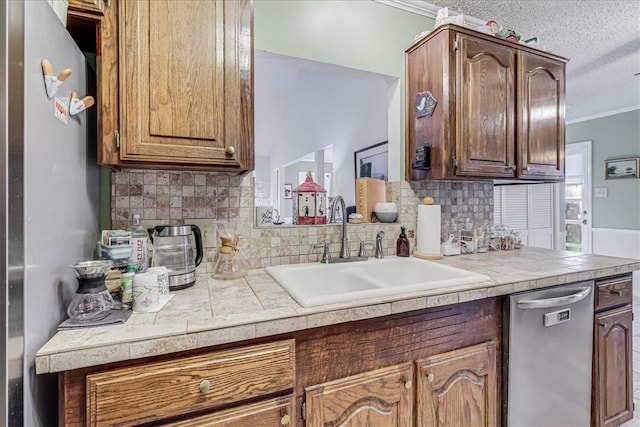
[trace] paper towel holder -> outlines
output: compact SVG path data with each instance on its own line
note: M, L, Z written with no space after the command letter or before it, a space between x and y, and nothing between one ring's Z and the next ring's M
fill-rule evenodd
M415 151L416 161L412 163L412 169L421 170L431 170L431 144L426 143L417 147Z

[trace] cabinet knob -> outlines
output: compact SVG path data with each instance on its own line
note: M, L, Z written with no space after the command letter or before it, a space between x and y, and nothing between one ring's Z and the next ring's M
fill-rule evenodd
M429 382L433 382L435 378L434 374L431 373L427 375L427 381Z
M516 169L516 165L512 165L511 164L510 169L515 171Z
M200 383L199 388L199 389L201 393L205 393L209 391L211 387L211 384L209 380L204 380Z
M406 380L408 381L405 381L404 385L406 389L410 389L412 386L412 381L410 380Z
M235 153L235 149L234 146L228 146L225 151L227 155L231 156L232 155Z
M282 426L286 425L290 422L291 418L289 414L284 414L281 418L280 423Z
M606 321L602 320L599 321L600 326L606 329L607 328L607 324Z
M526 171L530 171L531 170L530 166L527 166L526 169Z

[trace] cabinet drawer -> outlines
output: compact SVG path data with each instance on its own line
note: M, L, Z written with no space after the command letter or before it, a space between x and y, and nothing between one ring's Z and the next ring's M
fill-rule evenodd
M632 276L628 276L597 282L596 282L595 309L596 310L618 306L632 303Z
M253 427L257 425L268 426L290 426L294 424L295 409L293 395L267 400L255 403L243 405L234 408L171 423L163 423L163 427Z
M134 425L241 401L294 388L295 354L294 340L285 340L278 342L216 352L123 368L87 375L86 381L87 426L116 425Z

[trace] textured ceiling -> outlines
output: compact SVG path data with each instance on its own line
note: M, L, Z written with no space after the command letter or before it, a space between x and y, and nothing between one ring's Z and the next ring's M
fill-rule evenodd
M633 75L640 72L640 1L542 0L499 1L477 0L429 0L431 4L452 9L482 20L494 19L504 29L512 29L525 38L538 37L538 47L570 59L567 68L567 120L571 121L615 111L640 107L640 76Z

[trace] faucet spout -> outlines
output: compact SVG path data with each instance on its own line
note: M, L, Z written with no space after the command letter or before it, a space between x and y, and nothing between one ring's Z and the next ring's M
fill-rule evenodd
M335 222L335 218L338 202L342 211L342 230L341 243L340 258L348 259L350 256L348 240L347 233L347 218L346 205L344 200L341 195L336 195L333 200L331 207L331 212L329 222Z
M376 236L375 251L375 258L381 259L385 257L384 256L382 241L385 235L384 231L379 231Z

